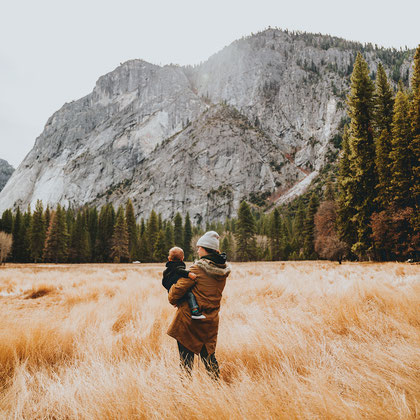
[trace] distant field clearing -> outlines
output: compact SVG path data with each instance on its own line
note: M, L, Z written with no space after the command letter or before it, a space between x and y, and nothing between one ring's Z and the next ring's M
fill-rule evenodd
M167 302L167 294L161 285L162 264L88 265L9 265L0 268L0 418L29 419L300 419L414 419L420 417L420 266L394 263L377 264L363 263L338 264L323 262L270 262L266 263L233 263L222 301L220 328L216 354L220 364L222 380L218 383L211 382L201 364L196 364L192 380L182 377L179 366L176 342L165 333L176 310Z

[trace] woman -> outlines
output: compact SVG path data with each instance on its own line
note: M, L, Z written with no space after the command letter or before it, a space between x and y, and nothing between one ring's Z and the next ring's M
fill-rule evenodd
M230 267L226 265L226 255L219 252L219 235L213 231L208 231L197 241L199 260L188 269L197 276L194 280L187 278L182 278L170 289L168 297L170 303L178 307L175 317L170 326L167 333L177 341L182 366L190 373L193 365L194 354L199 354L209 374L216 380L219 376L219 367L215 355L215 351L218 331L220 303L227 276L230 272ZM190 288L195 296L201 312L205 315L206 319L196 320L191 318L189 306L185 300L180 300Z

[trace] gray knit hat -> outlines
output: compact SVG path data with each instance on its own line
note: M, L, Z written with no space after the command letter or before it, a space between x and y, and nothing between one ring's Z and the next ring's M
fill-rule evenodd
M219 239L220 237L218 233L214 231L208 231L202 237L201 236L197 242L197 246L199 246L215 250L219 250Z

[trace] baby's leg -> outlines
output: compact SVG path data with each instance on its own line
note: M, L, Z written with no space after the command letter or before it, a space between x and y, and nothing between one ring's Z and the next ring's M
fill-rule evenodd
M186 294L187 301L190 308L193 311L198 309L198 304L194 295L191 291L188 291Z

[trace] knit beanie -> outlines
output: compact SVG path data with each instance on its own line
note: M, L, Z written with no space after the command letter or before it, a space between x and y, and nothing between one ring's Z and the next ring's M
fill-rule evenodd
M218 233L214 231L208 231L202 237L201 236L197 242L197 246L199 246L215 250L219 250L219 239L220 237Z

